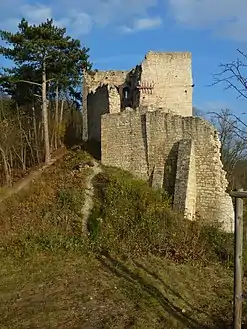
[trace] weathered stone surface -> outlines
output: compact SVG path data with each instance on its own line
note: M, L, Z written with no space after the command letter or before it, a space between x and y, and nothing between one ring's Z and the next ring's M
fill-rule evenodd
M182 52L169 53L155 52L148 52L142 63L130 71L99 71L91 73L84 72L83 91L83 140L91 139L100 140L100 118L103 113L114 113L122 111L129 107L136 109L140 107L144 110L145 106L150 111L159 109L164 112L188 116L192 116L192 89L191 54Z
M183 213L187 219L194 220L196 213L196 188L197 190L196 181L196 173L195 150L194 141L191 139L184 139L179 142L178 148L177 165L174 195L174 201L173 205L175 210Z
M199 216L211 222L220 222L224 230L233 231L233 206L231 198L226 192L227 183L220 158L220 145L217 132L207 121L192 116L192 90L191 53L167 53L149 52L141 64L130 71L114 71L96 72L92 74L84 73L83 96L83 105L84 131L83 138L101 141L101 151L103 164L122 168L131 172L135 175L151 182L152 186L164 188L173 200L174 208L184 213L186 217L192 220Z
M101 137L102 163L106 165L116 166L124 169L143 179L152 179L153 186L163 187L173 199L176 207L192 218L196 215L208 220L222 223L225 230L229 231L233 230L233 207L231 198L226 192L227 182L220 158L220 145L217 132L207 121L196 117L187 117L177 116L158 111L147 112L143 115L139 111L123 112L116 114L103 114L101 123L102 131ZM193 140L193 148L186 144L185 140ZM176 179L178 185L176 190Z
M145 58L141 65L142 69L141 78L141 82L145 83L153 82L154 86L153 93L146 93L145 90L141 92L140 105L152 105L156 108L161 107L164 111L185 116L192 116L192 83L193 85L191 66L191 53L177 52L164 53L162 52L149 52L145 57Z
M120 111L121 103L119 92L117 91L117 87L123 84L126 78L128 72L124 71L97 71L99 72L90 73L84 72L83 91L82 90L83 96L83 140L92 140L100 141L100 132L101 130L100 125L101 115L105 113L111 113L111 111L114 113Z
M138 176L144 179L148 179L148 174L146 146L146 138L145 131L146 125L144 120L146 117L135 111L125 111L120 113L103 115L101 121L102 132L101 135L101 158L103 163L109 165L110 163L114 166L119 167L134 173L138 173ZM113 159L113 154L115 154Z

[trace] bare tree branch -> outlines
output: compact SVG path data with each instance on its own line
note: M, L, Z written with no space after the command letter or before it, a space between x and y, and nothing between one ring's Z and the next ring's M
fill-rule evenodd
M227 178L231 185L233 185L235 172L236 172L236 167L241 161L246 160L247 156L247 125L240 119L228 109L224 109L219 112L209 112L211 115L211 121L216 127L218 131L221 142L221 156L224 167L227 172Z
M219 66L221 71L220 72L213 75L214 79L213 83L210 85L213 86L221 83L225 84L225 90L232 89L237 93L237 98L238 98L242 97L247 98L247 64L247 54L238 49L237 50L240 56L241 57L229 63L221 63Z
M41 83L31 82L33 81L22 80L18 80L18 82L22 82L34 85L37 85L41 87L43 85Z
M245 142L247 142L247 131L239 127L239 123L244 125L247 129L247 125L238 117L234 114L229 111L228 115L226 112L228 110L221 110L221 112L216 112L212 111L207 113L211 115L212 115L213 118L218 119L218 121L221 120L226 124L227 124L232 127L233 131L234 129L234 134L239 138ZM232 118L236 118L235 119L233 122Z

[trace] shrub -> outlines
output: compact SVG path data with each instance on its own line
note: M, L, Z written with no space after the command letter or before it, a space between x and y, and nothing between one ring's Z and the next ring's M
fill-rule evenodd
M176 213L171 210L171 202L165 193L161 190L154 190L145 182L134 178L128 173L115 169L106 169L105 172L96 177L94 183L97 192L94 209L89 220L89 230L92 243L95 248L117 252L123 251L130 254L135 253L145 253L150 252L166 256L176 261L194 260L209 261L214 261L219 260L229 263L233 261L233 251L232 236L221 232L217 228L210 226L206 226L200 220L196 221L189 221L184 219L182 215Z

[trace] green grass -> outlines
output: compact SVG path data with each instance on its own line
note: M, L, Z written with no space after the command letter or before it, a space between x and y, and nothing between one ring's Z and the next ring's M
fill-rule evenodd
M90 217L89 224L91 234L91 238L95 246L100 250L110 250L114 252L133 254L141 254L149 252L172 260L178 262L193 261L202 263L217 262L223 263L228 266L233 266L233 235L220 232L216 227L208 226L200 220L196 221L187 221L180 215L171 211L170 202L166 195L160 190L154 190L145 182L134 178L128 173L112 168L105 168L104 172L96 177L94 183L96 189L95 208Z
M231 282L228 271L216 266L203 268L184 264L179 265L165 259L161 259L151 255L132 259L113 258L109 255L100 255L61 251L54 253L40 253L21 259L5 258L0 270L0 286L1 298L0 309L1 313L0 328L126 328L226 328L230 321L231 297Z
M84 202L85 179L90 169L74 170L75 166L91 158L86 152L68 152L65 158L50 168L25 191L3 202L0 206L0 247L1 251L0 284L0 328L100 328L180 329L185 328L230 328L231 323L233 275L233 236L219 232L217 228L207 227L201 221L195 222L186 221L178 214L171 211L169 198L160 190L153 191L145 182L135 179L128 173L112 168L103 168L103 173L94 178L95 194L93 211L89 219L89 235L87 240L81 234L81 212Z

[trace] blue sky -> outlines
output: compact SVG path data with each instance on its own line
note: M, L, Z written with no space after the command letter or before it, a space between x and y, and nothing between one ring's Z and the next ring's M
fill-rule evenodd
M224 91L224 85L208 87L213 81L212 74L219 72L219 64L229 62L237 58L237 48L247 52L247 0L127 0L42 0L38 1L32 0L7 0L0 3L0 28L14 31L20 19L24 17L31 23L38 23L52 17L57 25L66 27L69 34L81 40L82 44L90 48L91 60L97 69L129 69L141 62L147 50L164 51L192 51L192 62L193 76L195 85L193 99L194 105L206 111L211 110L216 110L227 107L239 114L245 111L246 99L237 99L237 94L232 91ZM0 66L5 62L0 57Z

